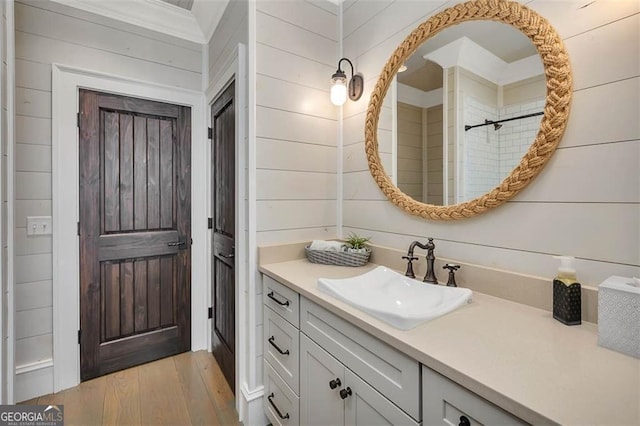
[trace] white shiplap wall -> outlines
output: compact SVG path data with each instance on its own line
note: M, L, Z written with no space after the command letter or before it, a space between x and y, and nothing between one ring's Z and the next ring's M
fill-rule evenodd
M50 236L26 237L26 216L52 215L51 114L51 63L58 63L146 81L195 90L201 90L202 54L200 45L177 40L46 2L26 1L15 4L16 44L16 141L15 169L16 190L15 201L15 254L16 366L18 373L16 381L16 400L20 401L52 391L52 240Z
M336 68L339 42L338 7L326 0L300 1L263 0L256 2L255 51L255 75L256 95L255 99L256 199L256 240L258 245L336 237L337 216L338 110L329 100L329 81ZM262 383L262 297L256 298L256 379ZM262 286L258 279L256 290L261 296Z
M244 0L237 0L235 1L230 1L208 45L208 67L209 85L216 83L218 75L224 71L223 68L239 43L248 44L248 1Z
M556 272L556 261L551 258L552 253L578 256L577 268L580 280L586 285L596 285L610 275L636 276L640 275L640 181L638 165L640 161L640 128L638 124L640 96L640 3L635 0L601 1L566 1L536 0L523 2L547 18L563 38L571 60L574 78L574 96L571 114L564 138L550 162L533 183L507 204L474 218L447 223L423 220L406 214L386 200L370 177L363 151L364 119L370 92L383 65L394 49L414 27L437 11L457 3L452 1L384 1L354 0L343 3L344 27L344 54L357 62L357 68L365 77L365 94L359 102L347 104L345 109L344 158L344 227L371 237L376 244L404 249L415 239L436 238L437 256L538 276L551 278ZM345 190L357 186L358 191Z
M266 0L257 2L256 31L256 154L257 243L264 244L336 237L337 181L337 121L339 109L331 104L329 97L329 79L336 69L338 50L338 7L327 1L289 1Z
M10 74L13 62L10 56L12 49L10 45L12 39L11 34L13 24L13 1L2 1L0 5L0 131L0 193L1 197L0 228L0 340L0 391L0 403L8 404L12 390L6 373L13 361L12 359L10 343L13 336L9 311L11 300L8 271L9 267L8 256L9 248L8 239L8 185L10 169L9 165L13 157L10 153L11 141L10 142L13 110L10 106L10 92L12 88Z

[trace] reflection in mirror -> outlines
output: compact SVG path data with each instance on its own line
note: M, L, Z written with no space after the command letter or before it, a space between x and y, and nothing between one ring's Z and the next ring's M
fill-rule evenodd
M471 21L447 28L423 44L405 63L407 70L397 74L395 82L386 95L379 124L379 135L390 132L390 144L379 143L383 164L400 190L417 201L437 205L450 205L468 201L481 196L498 185L507 177L529 148L538 131L546 96L546 88L544 70L536 48L520 31L500 22L484 21ZM388 158L390 150L392 166L388 168L384 157ZM391 120L382 119L386 110Z

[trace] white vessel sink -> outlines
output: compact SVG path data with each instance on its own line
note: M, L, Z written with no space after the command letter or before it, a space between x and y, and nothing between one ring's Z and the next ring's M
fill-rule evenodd
M317 281L319 289L399 329L408 330L420 324L448 313L471 301L472 291L468 289L429 284L406 277L381 265L376 268L359 276L345 279L331 279L321 278Z

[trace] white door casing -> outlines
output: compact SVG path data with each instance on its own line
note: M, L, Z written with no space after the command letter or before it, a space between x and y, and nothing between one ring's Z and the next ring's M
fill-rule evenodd
M206 229L206 199L203 188L198 188L198 182L206 182L205 129L206 118L204 97L202 93L190 90L151 83L53 63L52 68L52 171L53 257L53 388L55 392L77 385L80 381L78 333L79 325L79 252L77 230L79 195L77 114L78 110L78 89L83 88L189 106L192 110L192 229L193 238L192 253L192 303L191 307L192 329L192 350L205 349L207 344L207 298L206 293L207 273L206 265L207 247L204 233L193 231Z

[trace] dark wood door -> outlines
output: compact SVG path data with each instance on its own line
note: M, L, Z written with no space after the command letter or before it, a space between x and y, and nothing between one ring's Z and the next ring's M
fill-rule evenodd
M190 108L84 90L80 90L79 145L80 185L80 271L81 381L164 357L190 350L191 234L190 160L191 150Z
M214 101L212 108L212 135L213 217L213 274L212 293L213 307L212 330L212 351L231 389L235 392L235 121L234 82Z

